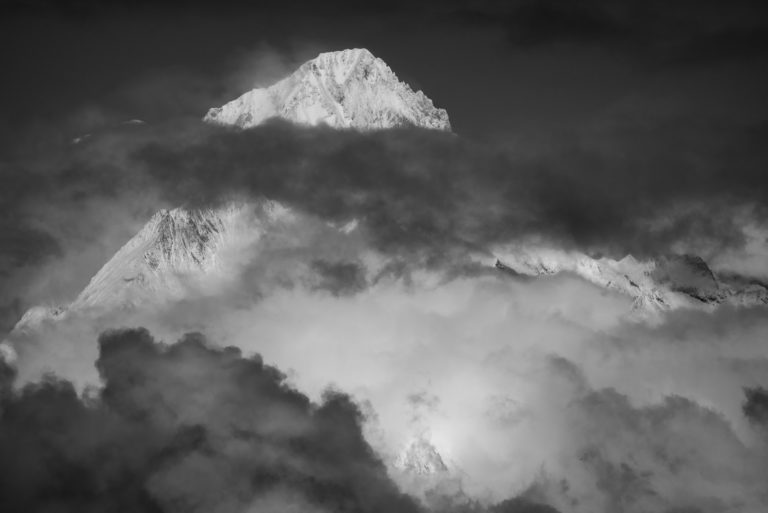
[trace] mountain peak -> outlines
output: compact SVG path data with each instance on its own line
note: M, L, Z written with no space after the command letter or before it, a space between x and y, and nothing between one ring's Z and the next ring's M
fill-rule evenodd
M156 213L135 237L128 241L94 277L73 303L74 309L117 304L122 305L144 300L146 296L177 295L184 293L178 278L185 274L204 274L217 266L217 254L225 235L228 217L236 214L235 209L203 210L176 209L163 209Z
M424 437L419 437L411 442L407 447L404 452L400 454L395 463L396 467L403 471L414 475L427 476L446 473L448 468L440 454L432 443Z
M421 91L414 92L410 86L400 81L388 65L366 49L357 48L323 53L299 67L293 74L266 88L257 88L220 107L210 109L204 118L206 122L249 128L276 117L304 125L326 125L336 128L352 128L362 130L371 130L410 126L450 131L450 124L446 110L435 107L432 101Z

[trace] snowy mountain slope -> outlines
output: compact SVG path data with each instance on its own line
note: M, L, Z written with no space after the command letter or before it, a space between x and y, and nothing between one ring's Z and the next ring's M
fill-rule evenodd
M237 215L237 210L233 207L223 211L203 210L191 212L183 209L162 210L153 216L140 232L127 243L106 263L74 301L72 307L77 309L93 307L117 307L128 303L132 304L144 300L148 296L170 298L183 296L182 277L194 274L205 274L217 269L217 253L224 242L232 223L231 217Z
M701 257L689 255L672 255L644 261L640 261L629 255L620 260L605 258L594 258L579 252L534 245L514 245L496 249L496 267L520 275L534 277L552 275L560 273L572 273L598 286L624 294L634 298L634 311L646 313L673 309L680 307L693 307L722 304L729 304L745 306L768 305L768 285L734 276L716 276Z
M362 130L383 129L401 126L411 126L450 131L450 123L445 109L435 108L431 100L421 91L414 92L408 85L400 81L388 65L365 49L351 49L341 51L324 53L302 65L295 73L269 87L254 89L220 107L210 109L203 119L208 122L248 128L258 125L271 118L278 117L300 124L313 125L324 124L336 128L353 128Z
M236 278L245 253L251 250L274 225L290 221L293 212L276 202L265 200L251 204L232 203L217 209L186 210L182 208L164 209L155 214L138 233L127 242L93 277L88 284L70 304L55 306L37 306L29 309L16 325L14 332L30 332L46 322L60 320L72 313L98 315L103 312L132 309L140 305L160 305L166 302L184 299L193 294L214 294Z

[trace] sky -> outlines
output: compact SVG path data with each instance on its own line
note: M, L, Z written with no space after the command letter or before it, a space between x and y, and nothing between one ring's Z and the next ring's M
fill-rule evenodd
M15 353L0 364L0 452L9 456L0 473L0 508L4 511L425 511L517 513L756 512L765 509L768 442L768 311L758 306L685 307L660 314L653 322L627 318L632 299L567 272L536 280L511 278L487 265L502 248L523 244L593 258L646 260L690 253L702 257L715 274L764 288L768 282L768 66L768 8L760 1L456 0L417 2L11 0L0 4L0 336ZM373 132L297 126L278 120L241 132L201 124L204 113L257 86L272 85L319 52L365 47L449 114L453 135L411 127ZM94 314L75 313L30 333L12 329L29 307L72 303L102 266L160 210L180 207L228 212L238 228L217 257L220 272L154 292L160 299L133 298L132 306ZM399 472L395 463L409 443L427 438L451 472L426 478Z
M4 3L3 47L5 122L16 133L20 124L49 122L93 103L131 117L156 121L180 114L195 115L245 89L248 80L271 80L283 70L260 70L247 60L262 50L274 50L289 69L322 50L365 47L391 65L407 83L427 91L436 104L448 108L456 131L465 135L507 137L582 125L617 115L650 118L696 115L759 121L766 113L764 56L768 49L764 8L760 2L738 1L726 7L715 1L587 2L469 1L427 2L282 2L100 2L82 1L13 1ZM212 81L239 72L238 81ZM153 96L131 88L157 88Z

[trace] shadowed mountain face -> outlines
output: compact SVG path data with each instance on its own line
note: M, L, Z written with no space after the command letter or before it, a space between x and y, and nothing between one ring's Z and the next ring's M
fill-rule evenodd
M691 255L675 255L659 259L657 268L653 271L653 276L658 282L669 285L672 290L679 291L706 302L718 301L722 296L719 284L714 274L704 260L699 257Z

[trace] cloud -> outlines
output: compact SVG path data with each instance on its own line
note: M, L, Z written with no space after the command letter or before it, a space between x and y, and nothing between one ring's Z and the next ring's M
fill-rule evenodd
M762 208L768 189L760 169L766 158L758 143L765 127L744 127L730 135L713 125L680 119L668 125L627 125L598 129L575 140L564 139L555 148L534 140L523 151L480 145L445 134L414 130L398 130L365 134L293 127L277 121L248 131L212 130L189 141L150 141L130 156L170 192L173 183L175 199L192 205L214 201L237 191L270 197L334 222L360 218L372 235L374 246L385 251L426 250L437 260L453 251L486 250L491 244L532 236L550 238L567 247L622 256L630 252L638 257L668 252L681 243L711 252L744 243L740 217L746 214L761 225L765 214ZM703 211L718 211L718 216L704 216ZM693 123L684 133L679 129L688 121Z
M255 357L243 358L236 348L212 349L201 335L188 335L172 346L157 344L145 329L108 332L99 339L101 354L97 363L104 388L81 400L70 384L52 377L14 392L4 383L0 442L5 459L0 475L4 511L37 511L54 508L64 511L99 509L145 511L244 511L266 507L270 510L339 511L350 507L360 511L418 511L416 503L399 492L364 439L360 429L361 413L346 395L328 391L321 404L312 404L305 396L286 385L284 374Z
M6 511L72 511L95 510L170 512L297 511L327 512L344 511L425 511L415 498L403 494L389 477L386 468L362 434L363 413L347 394L327 389L317 404L288 384L284 374L255 355L246 357L235 347L215 348L200 334L187 334L173 345L160 344L143 328L108 331L99 337L100 356L96 362L103 386L79 396L72 384L52 375L14 390L12 369L3 363L0 396L4 421L0 425L0 447L5 459L0 474L0 503ZM549 512L557 511L521 497L492 507L490 511ZM456 513L485 511L479 504L466 503L451 506Z
M744 505L760 504L764 443L741 412L744 385L768 382L768 374L762 342L767 320L761 310L729 310L716 315L684 311L659 326L627 325L619 320L620 300L569 277L528 283L487 276L458 279L438 286L417 278L409 285L383 281L363 293L342 297L302 290L276 291L250 309L226 313L209 327L217 336L248 351L257 351L289 370L290 381L314 398L330 382L370 405L377 416L367 424L369 440L390 464L415 436L426 436L461 478L465 495L492 503L538 486L536 498L563 511L613 511L620 502L627 511L693 506L714 512L727 497ZM247 343L248 332L263 336L258 344ZM396 477L409 490L407 478ZM695 468L706 474L697 478Z
M756 455L736 437L725 418L685 398L670 396L660 404L639 408L633 407L626 397L610 389L589 394L570 409L576 415L569 419L571 430L579 432L583 421L586 429L579 458L589 478L602 493L602 509L607 511L626 510L647 510L662 511L685 507L707 511L717 511L731 503L736 510L755 511L762 507L760 496L764 487L757 476L764 472L762 459L763 446Z
M763 309L721 308L715 312L675 311L653 326L627 323L622 319L631 302L570 275L523 281L501 273L461 274L447 279L442 270L418 268L368 281L368 287L338 293L304 277L318 258L330 262L365 262L366 239L344 246L330 236L336 231L310 216L274 239L292 241L301 233L307 246L267 246L243 279L232 279L232 287L177 303L110 313L100 318L74 317L49 325L18 343L18 384L37 381L48 370L73 381L76 390L99 381L92 362L99 357L94 336L107 326L144 325L167 341L190 329L205 331L213 342L236 347L246 355L259 354L286 371L286 382L318 405L328 387L348 393L366 411L361 430L399 488L418 497L438 497L457 509L477 501L479 509L515 496L570 512L613 512L619 503L627 512L688 507L717 512L727 500L743 508L760 503L762 490L753 477L762 475L766 445L761 429L743 413L744 388L768 384L764 337L768 324ZM434 446L458 482L459 496L445 495L397 470L395 460L417 437L424 437ZM180 372L216 394L218 377L200 372L184 358L158 366L142 359L141 371L173 380ZM134 365L127 359L114 360L115 374ZM170 394L176 387L163 379L159 386ZM103 379L106 357L104 351L98 363ZM200 416L226 417L217 410ZM333 247L345 258L333 261ZM144 347L130 339L125 347ZM135 386L138 396L150 394Z
M557 510L547 505L537 504L521 498L515 498L506 500L490 509L491 513L557 513Z
M750 421L756 424L768 426L768 391L762 387L747 387L745 390L746 399L742 407L745 415Z
M19 149L21 153L4 165L2 171L5 186L0 194L0 205L4 219L0 245L0 304L18 304L22 311L35 304L64 302L73 299L99 267L127 240L136 233L149 216L163 204L154 187L143 188L142 179L118 163L96 167L87 165L87 158L68 142L61 141L34 154L35 148ZM17 319L12 315L2 323L4 328L10 328ZM98 151L110 152L110 145L105 141Z
M367 286L365 272L361 265L354 262L330 262L323 260L313 260L312 267L320 277L320 282L315 287L321 289L326 289L335 294L346 294L358 292L362 290Z

